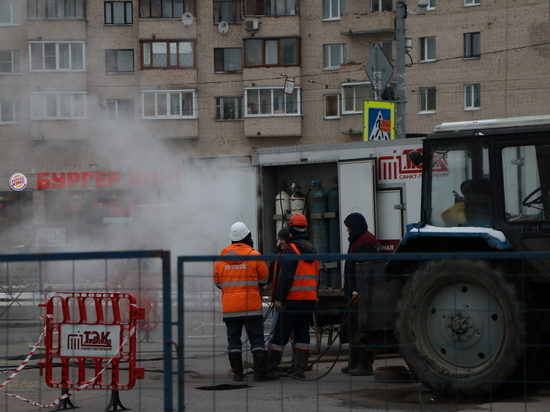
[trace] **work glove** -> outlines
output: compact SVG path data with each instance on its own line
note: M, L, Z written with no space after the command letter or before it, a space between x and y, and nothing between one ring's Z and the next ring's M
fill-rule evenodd
M277 301L275 301L274 304L274 309L278 311L282 311L286 308L285 307L281 302Z

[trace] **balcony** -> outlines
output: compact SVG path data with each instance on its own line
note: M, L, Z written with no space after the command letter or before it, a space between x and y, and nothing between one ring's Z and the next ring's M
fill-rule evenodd
M300 25L300 17L296 15L290 15L288 16L254 16L246 17L243 21L242 29L243 37L270 37L293 36L298 36L301 34Z
M341 17L340 25L342 29L341 34L348 36L375 35L385 35L395 33L395 12L387 11L381 11L383 12L361 13L357 13L349 12Z
M31 121L30 133L32 140L45 142L50 141L65 141L69 140L74 141L84 141L89 139L89 123L88 119L78 119L76 120L35 120Z
M251 117L245 118L244 122L245 136L249 138L256 137L302 137L302 116L275 116L273 117Z
M198 119L185 119L159 120L150 119L148 120L142 120L143 126L151 133L151 137L156 139L194 140L199 138L199 134Z

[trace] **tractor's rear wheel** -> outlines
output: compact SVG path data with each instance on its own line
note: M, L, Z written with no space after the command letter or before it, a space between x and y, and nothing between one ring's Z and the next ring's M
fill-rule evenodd
M514 284L485 261L459 261L443 260L423 263L405 286L398 308L398 316L396 327L401 353L411 370L425 386L444 394L460 393L471 396L494 390L514 373L523 352L524 313L521 295Z

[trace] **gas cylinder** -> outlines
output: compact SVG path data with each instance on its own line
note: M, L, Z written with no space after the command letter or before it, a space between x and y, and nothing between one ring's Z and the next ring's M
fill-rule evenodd
M276 235L280 229L285 226L291 213L290 208L290 197L284 189L286 184L282 183L281 188L275 199L275 214L277 217L275 221L276 225L275 231ZM282 217L279 219L278 217Z
M293 182L292 187L293 192L290 198L290 206L291 214L297 213L301 213L306 215L305 204L306 206L306 196L300 191L301 187Z
M333 183L333 187L328 194L328 212L336 215L328 219L329 245L329 253L334 254L340 254L340 247L339 214L338 183L337 177L334 177ZM341 279L340 262L338 261L335 266L329 270L330 276L330 284L332 289L337 289L341 288Z
M311 216L309 224L309 233L310 239L320 255L328 253L328 223L324 216L324 215L328 210L328 197L327 192L323 189L320 181L312 181L312 197ZM320 288L326 288L330 287L330 276L327 270L322 269L320 273Z

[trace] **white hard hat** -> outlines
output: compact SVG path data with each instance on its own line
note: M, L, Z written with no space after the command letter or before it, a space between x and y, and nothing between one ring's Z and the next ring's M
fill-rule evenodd
M236 222L231 226L230 233L230 237L231 241L239 241L244 239L250 232L250 231L243 222Z

